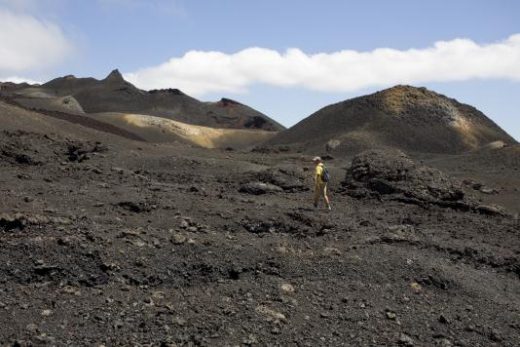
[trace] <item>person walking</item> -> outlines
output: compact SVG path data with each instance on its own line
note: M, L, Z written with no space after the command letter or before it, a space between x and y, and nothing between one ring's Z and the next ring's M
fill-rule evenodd
M321 158L322 157L313 157L313 163L315 164L314 183L315 184L314 191L314 207L317 208L319 203L320 197L324 199L327 209L331 211L331 207L328 195L327 194L327 186L329 179L329 175L328 171L325 167Z

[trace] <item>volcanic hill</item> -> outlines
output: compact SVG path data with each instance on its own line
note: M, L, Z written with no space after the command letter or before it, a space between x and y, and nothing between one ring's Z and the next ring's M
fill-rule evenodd
M22 105L29 108L78 114L87 113L118 112L162 117L189 124L219 128L244 129L256 129L270 131L279 131L285 129L281 125L263 114L247 106L232 100L224 98L218 102L202 102L185 94L177 89L154 90L148 91L141 90L125 80L118 70L113 70L103 81L92 78L77 78L71 75L54 79L40 86L2 84L1 94L10 98Z
M320 152L326 149L334 153L347 153L354 154L365 149L381 147L390 147L412 152L455 154L477 149L496 141L500 141L507 145L517 142L480 111L475 108L424 88L399 85L370 95L358 97L325 107L270 140L269 144L290 144L308 151Z

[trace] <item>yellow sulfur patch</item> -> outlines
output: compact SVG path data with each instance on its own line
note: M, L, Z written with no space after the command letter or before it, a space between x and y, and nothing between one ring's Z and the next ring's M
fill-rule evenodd
M462 137L463 140L466 144L476 150L479 146L479 141L476 136L476 130L473 124L472 124L465 118L459 115L449 124L457 130Z
M120 125L136 134L148 139L152 142L158 141L163 142L168 140L172 141L176 138L180 138L196 145L206 148L240 147L258 144L267 140L276 135L276 132L265 131L261 130L237 129L217 128L188 124L160 117L136 114L112 113L107 113L103 114L98 114L96 119L109 122L115 125Z

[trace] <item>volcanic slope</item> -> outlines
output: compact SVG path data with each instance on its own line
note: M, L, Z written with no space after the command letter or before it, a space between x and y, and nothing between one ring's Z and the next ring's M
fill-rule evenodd
M263 114L245 105L229 99L223 99L218 102L202 102L183 93L177 89L156 90L148 91L141 90L125 80L118 70L113 70L103 81L92 78L77 78L71 75L54 79L40 86L14 86L6 84L2 90L2 95L10 97L20 104L31 108L80 114L81 113L120 112L149 115L163 117L190 124L222 128L247 129L256 129L270 131L278 131L285 128L281 125Z
M342 193L343 158L327 163L333 174L330 187L334 210L312 209L310 157L291 152L275 153L211 150L174 143L140 143L0 102L0 345L5 346L292 346L498 346L515 347L520 345L520 244L518 221L504 215L486 215L433 205L405 203L385 193L378 197ZM420 182L441 183L440 189L428 190L430 196L453 186L421 175L432 172L412 163L418 181L406 182L407 176L397 171L401 180L394 183L416 192L425 190ZM359 192L381 190L381 176L369 171L370 181L359 183ZM509 184L496 175L497 183ZM253 184L258 190L242 189Z
M184 123L160 117L146 115L119 113L81 114L75 114L56 111L35 111L24 108L15 103L0 99L0 109L4 110L7 115L11 115L5 126L14 121L18 124L27 122L26 128L35 130L44 123L57 119L81 126L80 129L86 127L109 134L137 141L153 143L175 142L193 145L206 148L221 148L232 149L249 148L262 143L273 137L277 133L271 131L247 129L214 128ZM67 128L63 122L54 126L52 132L57 133ZM27 118L27 115L33 115L37 118ZM14 114L21 114L22 116L12 116Z
M354 154L364 149L380 147L391 147L410 152L422 152L452 154L478 149L494 141L501 141L509 145L517 142L481 112L475 108L424 88L399 85L373 94L352 99L325 107L272 139L271 144L290 144L308 151L322 152L326 149L334 153L345 153Z
M274 136L277 132L254 129L215 128L211 127L189 124L155 116L123 113L100 113L84 115L86 117L101 122L105 123L137 135L145 141L154 143L179 141L192 144L206 148L245 148L260 144L268 140Z

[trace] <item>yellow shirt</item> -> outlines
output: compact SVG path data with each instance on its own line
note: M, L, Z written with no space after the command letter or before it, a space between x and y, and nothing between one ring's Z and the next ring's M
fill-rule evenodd
M324 181L323 183L322 177L324 169L324 167L323 163L319 163L315 168L315 177L314 177L316 185L320 184L320 185L325 183Z

